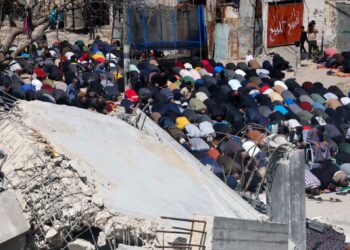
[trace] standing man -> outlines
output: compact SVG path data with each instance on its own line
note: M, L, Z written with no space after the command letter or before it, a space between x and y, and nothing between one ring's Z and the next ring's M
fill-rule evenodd
M300 44L300 53L307 53L307 52L304 46L305 42L308 42L307 34L305 30L305 27L303 26L301 26Z
M58 11L57 19L58 25L58 29L60 29L60 30L64 28L64 9L62 8L61 7Z
M95 34L96 22L96 18L94 13L91 13L88 21L88 25L90 37L90 39L95 39Z
M50 29L53 30L56 28L56 24L58 13L58 9L57 5L54 5L54 6L50 13L49 20L50 25Z
M2 26L2 24L7 14L9 20L10 26L11 27L16 27L16 24L13 17L14 13L14 1L10 0L4 0L6 1L2 1L2 2L0 5L0 9L2 16L1 14L0 26Z

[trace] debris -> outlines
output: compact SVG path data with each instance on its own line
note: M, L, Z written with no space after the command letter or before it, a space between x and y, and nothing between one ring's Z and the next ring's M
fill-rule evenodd
M110 238L119 242L124 242L122 238L118 238L118 232L126 227L130 228L129 232L132 238L137 238L143 235L149 235L151 240L159 226L154 223L152 227L142 225L143 221L129 217L120 219L120 215L106 208L103 198L97 194L93 183L89 182L85 176L75 170L70 159L54 150L52 145L37 131L26 126L21 119L21 114L10 114L11 119L0 118L0 148L6 150L8 157L3 163L2 171L7 180L12 187L26 218L31 222L33 237L33 244L39 249L48 249L59 246L63 247L69 245L69 249L96 249L88 242L75 237L82 233L88 234L92 241L102 244ZM112 217L116 223L112 224L114 230L94 235L90 228L95 227L102 231ZM146 239L142 239L147 244L154 244ZM132 235L136 232L140 235ZM102 238L98 240L100 234Z
M123 244L119 244L118 246L118 250L146 250L146 248L141 247L137 247L125 245Z
M4 175L12 185L25 216L31 223L32 245L39 249L49 249L54 246L64 248L79 238L101 245L106 244L110 247L117 243L131 245L152 247L158 242L156 231L172 226L170 222L163 222L159 218L165 214L189 219L196 213L253 219L257 219L257 212L232 191L219 179L201 166L198 161L172 139L166 132L153 129L153 123L145 124L144 131L150 130L154 133L145 133L114 117L103 116L86 110L34 101L35 102L21 102L10 111L0 118L0 147L9 156L2 168ZM146 153L150 158L140 164L140 157ZM170 234L165 242L170 242L174 240ZM165 138L160 143L159 137ZM167 178L174 175L178 178ZM186 189L185 193L180 191Z
M85 240L81 239L77 239L68 244L68 249L71 250L94 250L95 248L91 243Z
M61 242L59 232L55 229L51 227L45 225L44 227L45 233L44 237L48 244L48 245L53 247L59 245Z

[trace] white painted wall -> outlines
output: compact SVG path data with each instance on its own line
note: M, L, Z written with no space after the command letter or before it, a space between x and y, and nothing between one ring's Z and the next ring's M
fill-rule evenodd
M307 30L308 23L312 20L316 20L316 26L319 30L318 39L318 44L321 45L322 35L322 31L324 31L324 43L325 47L335 46L336 42L336 25L337 21L333 6L331 5L335 5L336 0L304 0L304 5L303 24ZM263 38L263 43L266 48L267 45L267 39L266 35L267 29L266 30L267 25L268 11L268 1L265 0L263 3L263 25L264 29Z
M304 25L306 29L308 24L312 20L316 20L316 26L319 30L318 39L318 43L321 44L322 35L324 31L324 44L326 47L331 46L335 46L336 40L336 15L334 15L334 9L331 5L335 5L335 0L304 0Z
M304 0L304 15L303 19L304 19L303 23L306 30L310 21L315 20L316 22L316 27L319 31L318 36L317 34L318 40L318 44L320 44L321 43L322 33L325 29L325 0Z
M304 22L304 26L307 27L307 25L311 20L315 20L318 27L321 27L323 23L324 19L325 7L325 0L304 0L304 18L303 16Z

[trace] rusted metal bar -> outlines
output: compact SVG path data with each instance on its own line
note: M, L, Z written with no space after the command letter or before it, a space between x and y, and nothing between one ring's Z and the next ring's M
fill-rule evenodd
M182 246L193 247L205 247L205 246L197 244L188 244L178 243L168 242L168 244L173 246L174 247Z
M191 231L189 239L189 242L191 245L192 241L192 233L194 229L194 222L192 222L191 225L191 230L189 231Z
M159 230L157 230L156 233L166 233L181 234L186 234L190 235L192 233L187 232L175 231Z
M173 217L169 217L161 216L161 219L174 220L179 221L192 222L205 223L206 225L206 221L199 220L187 219Z
M198 230L185 228L179 227L173 227L173 229L175 229L187 231L201 233L207 233L203 230Z
M207 233L205 231L207 222L202 220L187 219L181 218L171 217L161 216L162 219L178 221L189 222L191 223L191 228L175 227L173 227L173 229L182 230L188 232L170 231L164 231L160 230L155 232L162 232L164 237L164 233L185 234L186 234L190 235L189 240L189 244L185 244L167 243L172 246L169 247L165 245L163 241L163 246L156 246L156 248L164 248L162 249L169 248L182 248L187 249L193 247L199 247L199 249L205 249L205 245L203 245L205 241ZM195 233L200 233L201 235L200 242L199 246L198 244L191 244L193 235L192 234ZM203 223L203 230L198 230L194 229L194 223Z
M176 248L185 249L190 247L188 246L179 246L173 245L175 246L155 246L155 248L170 249L172 249L176 247Z
M204 248L206 247L202 245L190 244L178 244L169 242L168 244L172 245L170 246L155 246L155 248L182 248L197 247Z

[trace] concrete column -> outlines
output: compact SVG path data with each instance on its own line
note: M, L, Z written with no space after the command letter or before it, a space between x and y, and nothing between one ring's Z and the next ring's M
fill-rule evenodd
M239 12L240 16L239 33L239 56L241 57L245 57L249 51L253 52L254 44L254 30L255 16L256 0L251 0L249 1L240 1L240 8Z
M272 222L281 223L285 223L289 225L289 240L296 248L301 250L306 249L306 231L305 208L305 200L304 195L305 189L304 176L305 172L304 159L304 152L300 150L282 154L277 161L272 163L272 167L267 172L267 189L268 215Z
M263 51L266 55L268 53L267 46L267 39L268 21L268 4L265 0L261 0L262 2L262 12L263 30L263 37L262 41L263 45Z
M124 69L123 73L124 79L124 91L130 88L129 83L127 76L127 72L129 71L130 59L130 47L128 41L128 22L127 24L128 17L126 1L124 1L123 10L123 30L122 34L123 38L123 44L124 64Z
M305 200L304 196L305 192L305 181L304 183L305 175L305 160L304 151L299 150L293 152L290 156L290 175L289 182L290 180L289 215L289 239L295 244L298 249L306 249L306 235Z
M207 32L208 56L209 58L213 58L214 56L215 32L216 18L216 7L217 1L215 0L208 0L206 4L206 20Z

